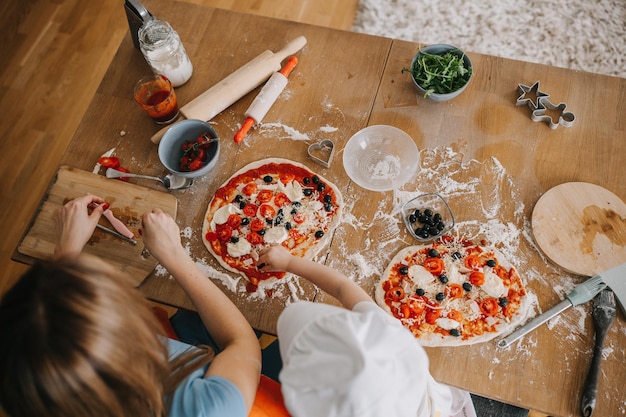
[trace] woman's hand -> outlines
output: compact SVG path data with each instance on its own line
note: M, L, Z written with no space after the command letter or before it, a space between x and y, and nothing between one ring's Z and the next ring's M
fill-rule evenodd
M142 227L139 231L146 247L153 256L168 269L167 261L171 259L175 259L178 256L187 255L182 246L180 233L180 229L172 217L168 214L164 213L161 209L156 208L149 212L145 213L142 217Z
M258 268L267 271L282 271L289 272L289 266L290 262L293 257L282 245L275 245L265 248L259 252L259 258L257 262Z
M65 204L57 214L56 218L57 232L57 242L54 255L55 257L66 256L75 256L79 254L91 237L101 215L109 207L102 198L91 195L77 198Z

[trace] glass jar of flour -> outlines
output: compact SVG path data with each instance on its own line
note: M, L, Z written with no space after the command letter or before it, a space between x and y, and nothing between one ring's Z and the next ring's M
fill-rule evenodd
M173 29L168 22L157 19L152 19L143 23L138 32L138 36L140 48L147 62L155 74L161 74L168 78L174 87L178 87L188 81L191 76L193 71L193 67L177 32Z

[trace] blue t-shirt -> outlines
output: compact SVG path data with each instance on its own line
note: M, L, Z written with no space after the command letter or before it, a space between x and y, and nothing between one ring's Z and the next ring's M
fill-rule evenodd
M168 417L203 417L207 416L234 417L247 417L246 406L241 392L233 383L222 377L216 376L204 377L207 367L205 366L194 371L176 388L172 399ZM171 360L193 346L168 338L169 355Z

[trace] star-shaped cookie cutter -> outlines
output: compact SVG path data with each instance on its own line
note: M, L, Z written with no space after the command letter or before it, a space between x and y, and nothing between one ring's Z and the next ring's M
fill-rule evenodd
M540 99L549 97L549 95L539 90L540 82L536 81L532 86L528 86L523 84L518 84L518 90L521 95L517 98L516 105L518 106L527 105L533 112L541 107Z
M547 96L538 98L539 107L532 112L531 119L536 122L545 121L551 129L556 129L559 124L565 127L570 127L573 123L575 119L575 115L573 113L565 111L567 105L563 102L556 105L550 102ZM558 113L558 122L554 121L552 116L545 113L549 110L552 112Z

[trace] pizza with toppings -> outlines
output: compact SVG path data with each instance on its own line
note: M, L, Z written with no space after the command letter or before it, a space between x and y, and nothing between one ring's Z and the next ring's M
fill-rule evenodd
M248 291L255 291L259 284L267 286L285 277L286 273L262 271L257 268L258 251L269 244L282 244L293 255L311 259L328 243L341 218L343 207L342 197L336 186L304 165L286 159L270 158L249 164L230 177L216 192L208 206L203 225L203 241L208 249L222 266L228 270L240 274L249 281Z
M384 309L402 322L424 346L457 346L485 342L512 330L525 320L530 310L530 302L524 285L517 271L497 249L445 236L431 244L407 247L400 251L389 264L376 287L375 296L377 303Z

